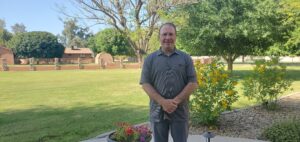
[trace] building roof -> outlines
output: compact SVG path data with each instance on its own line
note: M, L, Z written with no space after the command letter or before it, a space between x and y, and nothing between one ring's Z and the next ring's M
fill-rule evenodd
M1 51L2 50L5 50L12 54L13 53L11 49L7 48L4 46L2 46L0 45L0 51L2 52L4 51Z
M88 48L72 48L74 49L70 48L65 48L64 53L65 54L93 54L92 50L91 50Z

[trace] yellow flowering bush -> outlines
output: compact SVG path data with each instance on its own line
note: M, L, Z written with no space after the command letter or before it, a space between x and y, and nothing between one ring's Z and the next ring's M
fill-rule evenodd
M271 110L276 109L277 105L276 102L278 98L279 94L281 94L285 91L289 89L291 85L291 80L286 79L287 72L286 70L286 66L279 64L279 59L277 58L273 58L273 59L269 61L261 60L256 61L255 64L256 64L253 70L253 72L248 78L244 80L243 85L243 94L250 99L254 99L254 98L259 102L263 104L267 109Z
M221 62L215 60L210 64L203 64L199 61L195 61L195 67L197 75L198 87L196 91L192 95L190 105L192 122L195 124L210 125L215 125L217 120L220 115L220 113L226 110L230 110L232 105L238 98L237 91L234 90L237 83L233 78L230 78L229 72L225 71L224 66Z

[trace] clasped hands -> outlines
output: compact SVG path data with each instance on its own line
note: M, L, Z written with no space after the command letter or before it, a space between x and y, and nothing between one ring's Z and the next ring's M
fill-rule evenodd
M169 113L169 114L173 112L177 109L179 102L177 100L173 99L164 99L161 104L162 107L165 112Z

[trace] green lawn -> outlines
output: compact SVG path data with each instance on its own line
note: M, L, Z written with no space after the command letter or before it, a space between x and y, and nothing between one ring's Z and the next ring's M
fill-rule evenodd
M148 98L142 90L138 83L140 76L140 69L128 70L112 69L114 70L101 70L87 71L83 70L63 71L45 71L7 72L0 72L0 142L11 142L20 141L25 142L30 141L66 141L70 142L84 140L98 135L104 132L112 130L115 122L126 121L133 123L140 123L148 120ZM289 66L289 77L295 80L293 84L294 92L300 92L300 66ZM234 76L239 79L243 79L251 70L251 65L234 65ZM254 104L243 97L238 102L234 104L234 108L239 108Z
M140 70L109 70L81 71L76 70L72 71L55 71L25 72L0 72L0 142L13 142L20 141L24 142L35 141L76 141L83 140L113 129L113 123L121 121L127 121L133 123L138 123L146 121L148 116L148 98L143 92L138 83Z

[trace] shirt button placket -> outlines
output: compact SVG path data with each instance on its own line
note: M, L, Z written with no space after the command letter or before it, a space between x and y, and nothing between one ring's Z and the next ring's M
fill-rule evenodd
M170 71L171 69L171 62L170 59L171 61L170 57L172 56L167 56L167 70Z

